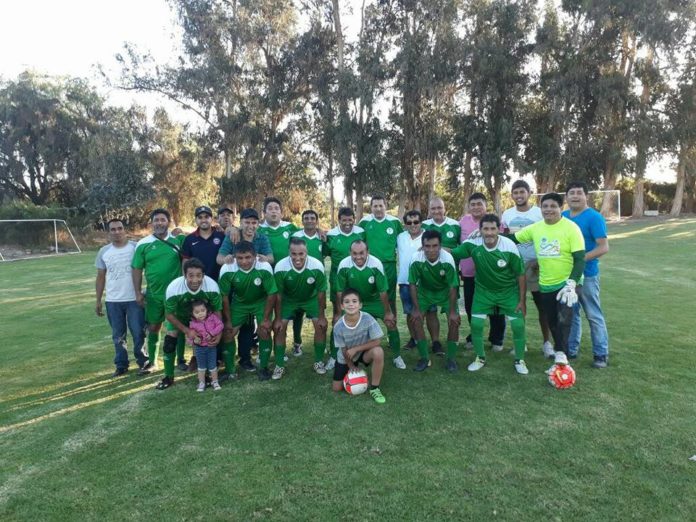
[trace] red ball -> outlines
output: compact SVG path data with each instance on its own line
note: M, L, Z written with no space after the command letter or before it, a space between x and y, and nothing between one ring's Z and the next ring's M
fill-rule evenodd
M367 374L364 370L358 368L357 370L348 372L343 379L344 390L351 395L358 395L366 392L368 388L369 382Z
M564 389L572 387L576 381L576 375L574 369L569 365L555 365L552 369L548 377L549 383L557 389Z

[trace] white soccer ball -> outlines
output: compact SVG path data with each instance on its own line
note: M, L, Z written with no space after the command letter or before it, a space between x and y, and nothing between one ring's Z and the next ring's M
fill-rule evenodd
M369 380L366 372L360 368L347 373L343 380L344 389L351 395L358 395L366 392L369 384Z

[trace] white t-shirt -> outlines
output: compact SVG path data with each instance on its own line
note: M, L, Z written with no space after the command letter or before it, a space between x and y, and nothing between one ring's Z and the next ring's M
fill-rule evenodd
M540 207L533 206L525 212L519 212L515 206L505 211L502 216L502 228L509 229L510 233L515 233L524 228L543 219ZM529 243L518 244L519 251L525 263L532 260L536 259L536 256L533 243Z
M397 282L399 284L408 284L408 278L410 262L414 253L418 251L422 245L422 231L420 235L413 239L408 231L404 231L397 236L397 243L398 261L399 259Z
M111 302L127 302L135 300L135 293L131 273L131 263L136 247L136 243L132 241L128 241L128 243L122 247L116 247L112 244L108 244L100 249L97 255L95 265L97 269L106 270L106 301Z

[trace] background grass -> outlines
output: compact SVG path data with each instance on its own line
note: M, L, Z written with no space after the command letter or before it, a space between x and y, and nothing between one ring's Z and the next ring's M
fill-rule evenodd
M460 374L447 375L440 359L422 376L388 367L382 388L389 402L379 407L366 396L354 397L330 392L330 375L318 376L311 371L311 355L291 359L287 376L279 382L260 383L251 374L215 393L196 394L192 377L178 378L176 387L161 393L152 388L158 376L111 379L113 351L108 323L93 315L93 254L0 264L1 306L0 387L0 520L424 520L498 519L507 520L690 520L696 512L696 463L687 459L696 453L696 389L693 321L696 316L696 219L619 224L610 227L611 250L602 263L602 297L611 336L610 368L605 371L592 370L587 324L579 361L574 364L579 378L575 388L560 393L546 383L534 308L530 300L528 377L514 374L511 355L490 353L488 366L476 375L465 371L472 352L459 352ZM412 367L418 355L407 351L406 362Z

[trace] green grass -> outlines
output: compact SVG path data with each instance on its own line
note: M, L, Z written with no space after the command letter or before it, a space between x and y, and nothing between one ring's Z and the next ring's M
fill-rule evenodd
M354 397L330 392L330 377L312 374L310 355L290 360L286 379L262 384L250 375L216 393L195 394L192 378L178 379L176 387L161 393L152 388L157 377L111 379L113 351L108 324L93 315L93 254L1 264L0 356L0 520L454 520L473 519L530 520L689 520L696 514L696 463L687 459L696 453L696 360L693 321L696 316L696 219L614 225L610 229L611 251L603 261L602 297L611 337L610 367L605 371L592 370L587 324L574 389L558 392L546 383L534 308L529 306L529 377L516 376L508 353L490 354L488 367L473 376L464 370L472 352L458 355L462 371L453 377L445 373L440 359L422 376L388 367L382 388L389 402L379 407L366 396ZM408 351L406 361L412 368L417 354Z

